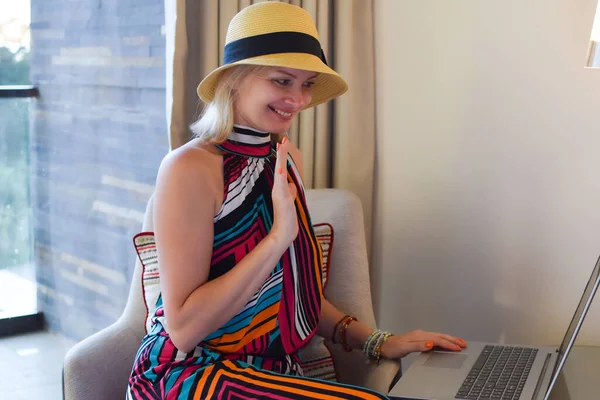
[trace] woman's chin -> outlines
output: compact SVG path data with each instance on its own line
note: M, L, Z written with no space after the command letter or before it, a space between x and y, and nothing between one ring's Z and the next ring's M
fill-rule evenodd
M276 115L274 119L272 115L266 115L260 122L256 124L250 123L246 123L236 122L236 124L244 126L248 126L252 128L260 131L267 132L275 134L281 134L286 133L289 129L293 121L293 118L284 120L285 119L277 117Z
M287 121L289 122L283 122L271 123L266 126L266 129L262 129L265 131L276 134L281 134L286 133L289 129L291 125L291 121Z

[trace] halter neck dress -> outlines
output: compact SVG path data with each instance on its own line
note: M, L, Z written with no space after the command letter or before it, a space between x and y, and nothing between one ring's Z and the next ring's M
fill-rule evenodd
M304 187L296 165L290 155L287 165L288 180L296 185L298 194L295 200L299 227L298 236L283 255L264 283L237 315L198 344L192 352L185 353L176 348L169 336L161 295L157 300L150 331L144 338L138 351L129 381L127 399L345 399L380 399L386 397L370 390L348 385L303 377L298 352L315 334L319 320L323 293L322 280L322 250L314 233L306 202ZM215 279L229 271L269 233L273 223L273 208L271 194L277 153L271 143L271 134L236 125L225 142L217 146L223 153L224 200L221 208L214 218L214 244L208 280Z

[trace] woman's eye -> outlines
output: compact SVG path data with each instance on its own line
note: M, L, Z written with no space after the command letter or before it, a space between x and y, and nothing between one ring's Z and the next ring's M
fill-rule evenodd
M306 87L311 87L316 83L312 81L307 81L309 82L305 82L304 85Z
M283 86L287 86L290 82L290 80L288 79L275 79L274 81L278 84Z

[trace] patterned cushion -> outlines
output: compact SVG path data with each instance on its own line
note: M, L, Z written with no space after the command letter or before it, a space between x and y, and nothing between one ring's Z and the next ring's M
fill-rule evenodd
M146 334L151 329L151 320L157 300L160 294L160 281L154 232L142 232L133 237L134 245L142 266L142 290L146 312L145 324Z
M145 326L146 332L150 331L152 316L154 312L154 308L160 294L160 281L154 232L142 232L133 237L134 245L142 266L142 289L146 311ZM336 374L331 354L322 337L315 335L311 341L303 348L299 352L305 376L309 377L336 381ZM333 244L333 227L325 222L313 226L317 238L323 250L323 288L325 288L328 281L328 275L330 263L329 257Z

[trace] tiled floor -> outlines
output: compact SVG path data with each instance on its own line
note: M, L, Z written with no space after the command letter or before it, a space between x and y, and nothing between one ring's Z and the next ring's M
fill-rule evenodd
M43 331L16 336L0 338L0 399L13 400L62 400L62 370L63 360L66 353L74 343L58 334Z

